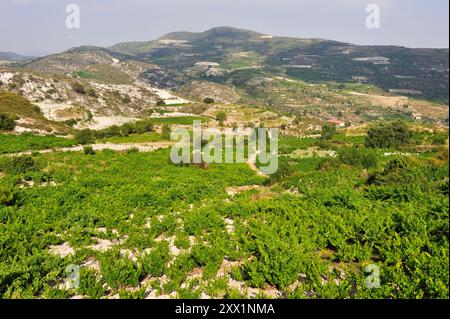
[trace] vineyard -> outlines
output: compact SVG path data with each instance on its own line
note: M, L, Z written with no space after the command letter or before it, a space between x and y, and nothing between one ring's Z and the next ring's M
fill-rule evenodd
M245 164L212 164L207 167L171 164L168 149L147 153L110 151L33 154L19 157L0 156L0 298L448 298L449 269L448 160L447 133L415 133L407 145L373 147L366 136L352 136L339 133L327 139L284 137L280 138L280 164L278 173L268 178L260 177ZM46 137L1 135L1 152L10 153L31 149L73 145L74 140ZM155 132L113 138L109 141L131 142L162 139ZM65 287L66 269L72 265L80 268L79 288ZM379 285L375 288L368 285L375 268L379 273ZM6 142L14 138L22 142Z

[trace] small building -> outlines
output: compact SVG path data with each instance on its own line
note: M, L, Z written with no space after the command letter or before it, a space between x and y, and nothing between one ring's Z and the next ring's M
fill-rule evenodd
M344 122L340 120L335 118L332 118L327 121L327 123L330 125L336 125L334 126L342 128L346 126Z

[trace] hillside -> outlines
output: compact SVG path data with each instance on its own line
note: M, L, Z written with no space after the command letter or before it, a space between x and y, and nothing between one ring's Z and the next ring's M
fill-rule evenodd
M189 69L199 62L218 63L214 67L219 69L218 76L208 76L205 69L203 76L210 77L217 77L216 81L225 82L230 79L226 75L228 71L253 68L279 75L285 75L310 82L340 82L372 84L386 91L434 100L448 104L448 65L449 53L448 49L415 49L393 46L360 46L333 41L318 39L301 39L264 35L256 32L225 27L211 29L201 33L178 32L168 34L154 41L123 43L112 46L111 50L132 55L139 60L160 65L189 75Z
M338 118L349 126L362 125L372 121L396 119L448 126L448 104L441 103L448 100L448 50L418 49L376 46L369 47L318 39L300 39L265 35L257 32L226 27L219 27L201 33L177 32L167 34L154 41L117 44L110 48L84 46L0 69L0 88L22 95L40 108L47 119L62 122L75 120L77 127L104 127L159 113L169 117L171 112L212 116L221 109L221 105L238 104L239 108L232 106L235 120L245 119L248 106L256 108L254 113L270 111L287 118L297 118L300 123L295 132L315 131L330 118ZM212 98L216 105L203 106L205 98ZM197 106L186 107L190 102Z
M41 110L38 106L34 105L28 100L19 95L3 91L0 90L0 114L5 114L15 120L16 124L16 132L23 132L32 131L46 134L50 133L65 134L69 133L71 129L63 124L52 121L48 119L43 115Z
M202 33L174 32L150 42L121 43L110 48L83 46L37 59L0 66L0 299L359 299L449 299L449 141L448 70L448 50L420 49L380 46L367 47L319 39L299 39L273 36L221 26ZM201 121L202 136L192 128L195 121ZM188 155L180 164L173 157Z
M0 52L0 64L5 63L12 62L16 62L25 61L33 59L32 57L24 56L16 53L10 52Z

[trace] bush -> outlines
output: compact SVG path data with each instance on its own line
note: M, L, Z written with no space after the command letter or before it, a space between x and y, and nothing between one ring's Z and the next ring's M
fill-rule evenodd
M338 152L338 163L350 165L357 167L362 167L366 169L372 168L377 166L378 161L378 157L377 153L370 149L354 148L341 148Z
M0 131L10 131L14 130L15 127L15 123L13 119L4 114L0 114Z
M0 205L10 206L14 205L17 199L17 192L15 189L2 185L0 185Z
M219 112L216 116L216 120L220 122L223 122L227 120L227 114L224 112Z
M154 123L149 120L144 120L142 121L136 122L133 127L133 133L141 133L152 132L154 128Z
M4 165L4 171L11 174L19 174L26 173L28 172L37 170L37 166L33 158L29 156L21 156L19 157L14 157L8 160Z
M142 256L139 261L142 263L143 271L145 275L150 275L155 277L159 277L163 275L166 269L167 264L170 260L169 246L168 242L164 241L157 244L156 247L151 250L151 252Z
M89 129L85 129L75 133L75 139L77 142L78 143L83 145L90 144L94 142L94 136L93 132Z
M164 100L160 99L156 102L156 106L166 106L166 104Z
M322 130L321 139L326 140L331 140L337 132L336 130L336 126L334 125L332 125L326 124L322 126Z
M289 164L288 160L284 157L280 157L279 159L278 168L276 172L274 174L270 175L269 179L265 181L265 184L274 184L279 182L295 173L295 168L291 165Z
M129 259L120 257L120 253L110 251L101 256L100 261L100 266L102 275L107 284L111 287L116 289L121 287L130 286L137 286L139 283L139 278L142 270Z
M162 138L165 139L170 139L171 131L171 129L169 125L168 124L164 124L162 127Z
M84 149L84 154L87 155L95 155L96 153L94 149L90 146L85 146Z
M82 268L80 271L80 284L78 290L79 293L92 299L97 299L103 296L106 291L102 283L97 277L95 270L86 268Z
M385 166L382 172L372 174L369 178L367 182L370 185L378 185L401 184L410 186L415 183L420 183L424 176L425 167L420 167L419 163L414 159L407 157L398 157L389 161Z
M79 122L75 119L68 119L70 120L66 120L64 123L69 126L72 127L73 127Z
M371 127L368 132L365 143L366 147L377 148L389 148L394 147L396 148L410 144L413 136L412 132L404 122L398 121L393 122L385 122L379 123Z
M120 128L120 129L122 136L128 136L133 133L133 125L129 123L124 123Z
M77 82L75 82L71 84L72 89L77 93L81 94L85 94L87 93L84 87L84 86Z
M207 97L205 98L204 98L203 102L206 104L211 104L215 103L215 100L213 98Z

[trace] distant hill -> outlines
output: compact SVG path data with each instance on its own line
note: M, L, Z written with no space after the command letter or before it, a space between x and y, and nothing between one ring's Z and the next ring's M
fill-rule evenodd
M179 73L192 74L192 67L199 62L211 62L219 64L213 67L218 70L201 75L223 82L229 81L236 70L251 69L263 71L267 73L292 77L301 80L318 83L336 82L372 84L384 90L441 102L448 104L449 56L449 49L414 49L396 46L362 46L321 39L303 39L265 35L257 32L227 27L219 27L201 33L183 32L169 33L156 40L145 42L133 42L116 44L108 49L133 56L138 60L159 65Z
M11 52L0 52L0 61L12 62L16 62L29 60L33 59L33 57L25 56L15 53Z
M118 117L140 118L156 112L170 111L205 112L206 116L216 116L210 106L203 103L206 98L211 98L218 104L236 104L239 108L256 107L282 117L296 116L304 121L304 128L313 130L331 118L337 118L351 125L363 125L371 121L397 119L423 122L448 126L448 49L412 49L394 46L361 46L321 39L302 39L273 36L251 31L220 26L201 33L185 32L169 33L153 41L122 43L109 48L90 46L82 46L29 61L10 63L0 69L0 89L20 95L39 106L47 118L61 122L74 119L84 125L93 117ZM248 117L244 114L239 114L238 120ZM166 104L176 108L164 110ZM194 106L186 107L192 101Z

